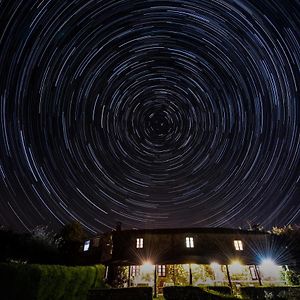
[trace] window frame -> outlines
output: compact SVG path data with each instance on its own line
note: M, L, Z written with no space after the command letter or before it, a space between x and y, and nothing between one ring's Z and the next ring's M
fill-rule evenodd
M144 243L144 239L141 237L137 238L136 239L136 248L139 249L143 249Z
M88 240L84 242L83 251L86 252L90 249L91 243L91 242L92 241Z
M242 240L234 240L234 247L236 251L242 251L244 250L244 246Z
M157 265L157 272L159 277L166 277L166 265Z
M131 268L131 276L135 277L140 276L140 266L138 265L132 265Z
M194 248L194 237L188 236L187 236L185 240L186 249L187 248Z
M256 266L249 266L249 269L252 281L253 280L258 280L258 276L257 271L255 267Z

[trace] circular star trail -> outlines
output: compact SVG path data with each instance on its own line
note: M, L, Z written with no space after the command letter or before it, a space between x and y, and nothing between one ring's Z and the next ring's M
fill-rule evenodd
M239 0L182 0L162 1L150 0L56 1L52 0L34 1L15 1L0 1L0 94L1 98L0 117L1 187L0 220L2 224L29 230L39 224L51 224L55 227L76 218L91 232L107 231L119 220L128 228L198 226L246 226L248 221L268 226L299 222L300 94L300 2L296 0L243 1Z

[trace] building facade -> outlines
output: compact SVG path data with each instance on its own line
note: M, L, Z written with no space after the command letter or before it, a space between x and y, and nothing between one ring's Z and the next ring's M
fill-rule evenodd
M161 293L163 286L178 285L227 285L233 288L246 285L285 284L284 274L290 263L290 259L287 246L275 236L266 232L241 230L222 228L194 228L139 230L123 230L119 229L101 237L101 255L98 262L105 264L107 269L106 276L109 283L118 282L119 286L153 286L155 293ZM94 242L93 238L85 244L85 253L93 253L95 247L91 246Z

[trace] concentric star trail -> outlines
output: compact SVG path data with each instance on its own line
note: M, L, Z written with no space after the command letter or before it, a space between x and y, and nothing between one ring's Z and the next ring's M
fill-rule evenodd
M30 230L38 224L51 224L55 227L76 218L91 232L107 231L119 221L129 228L196 226L246 226L248 222L262 223L265 227L300 222L300 91L300 2L296 0L247 1L243 0L102 0L78 1L54 0L0 1L0 152L1 156L0 171L0 223L24 230Z

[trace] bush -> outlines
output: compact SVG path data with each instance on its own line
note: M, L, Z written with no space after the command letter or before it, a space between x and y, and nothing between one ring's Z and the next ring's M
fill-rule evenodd
M152 288L150 287L131 287L133 288L129 288L107 289L93 289L89 291L87 300L97 300L101 299L110 300L121 300L119 299L126 300L152 300Z
M288 300L296 300L300 299L300 287L281 286L273 287L265 287L261 286L263 287L241 287L241 293L243 297L244 298L252 300L260 300L264 299L281 300L287 299Z
M84 267L69 267L54 265L38 265L16 264L0 264L1 299L2 300L73 300L85 300L89 289L95 287L105 287L103 280L104 270L104 266L100 265Z
M299 285L300 283L300 274L293 270L289 270L285 272L285 280L287 284L292 285Z
M214 291L203 288L188 286L173 286L169 287L164 287L163 289L163 293L166 300L207 300L232 299L236 299L238 298L228 295L224 295Z
M227 286L205 286L206 289L211 290L218 292L222 294L231 295L232 293L231 288Z

